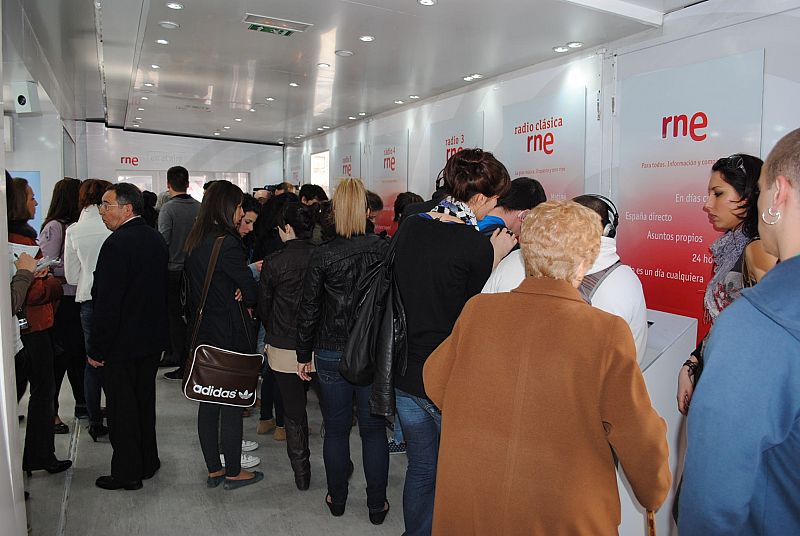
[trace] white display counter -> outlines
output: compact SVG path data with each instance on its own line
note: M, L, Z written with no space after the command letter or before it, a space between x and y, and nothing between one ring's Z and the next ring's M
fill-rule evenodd
M664 504L657 514L657 536L678 535L671 511L678 482L677 476L681 474L685 449L685 418L679 413L676 402L677 376L679 368L696 346L697 319L656 311L648 310L648 320L652 323L649 328L647 348L641 366L648 390L654 407L667 424L670 455L669 463L673 479L671 490ZM625 476L621 474L618 477L622 521L619 530L620 536L640 536L646 533L645 512L636 499Z

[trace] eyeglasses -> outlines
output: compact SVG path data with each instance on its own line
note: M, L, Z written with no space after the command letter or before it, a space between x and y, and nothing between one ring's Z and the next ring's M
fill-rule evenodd
M744 168L742 156L738 154L734 154L727 158L729 165L735 169L740 169L745 176L748 176L746 169Z
M105 201L101 201L100 208L104 210L108 210L111 207L120 207L125 205L127 204L112 204Z

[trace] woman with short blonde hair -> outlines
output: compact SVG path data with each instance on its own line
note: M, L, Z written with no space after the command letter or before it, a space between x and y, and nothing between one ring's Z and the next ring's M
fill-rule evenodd
M550 201L534 208L523 224L520 240L528 275L519 287L508 293L479 294L466 303L449 337L430 355L424 366L424 387L431 401L441 409L442 420L432 534L617 534L619 521L619 499L614 461L615 453L639 502L648 510L657 510L671 488L665 423L653 409L638 363L630 329L622 318L594 308L584 301L576 288L598 253L601 231L598 214L575 203Z
M343 516L348 496L348 479L353 470L349 446L354 394L357 402L358 425L362 443L364 470L367 483L367 504L372 524L381 524L389 510L386 494L389 462L388 446L384 418L371 415L369 403L372 385L358 386L348 383L338 372L339 363L355 316L356 301L359 297L358 283L369 267L384 259L389 243L373 234L365 234L367 214L366 190L359 179L345 179L338 186L333 196L333 206L336 237L321 245L312 253L304 279L297 319L297 371L301 379L308 381L313 370L311 362L314 356L319 382L325 430L323 453L327 482L326 504L333 516Z

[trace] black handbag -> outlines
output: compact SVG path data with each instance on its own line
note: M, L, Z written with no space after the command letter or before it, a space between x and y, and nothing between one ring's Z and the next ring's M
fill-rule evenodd
M256 401L256 391L264 360L263 355L236 352L206 344L196 344L205 304L216 263L225 236L216 239L213 247L191 340L191 363L186 369L183 385L183 393L186 398L194 401L246 408L254 405ZM238 305L249 343L251 349L250 327L247 322L241 304Z
M339 372L346 380L357 385L373 385L370 401L371 413L378 415L392 415L394 411L394 393L392 376L395 366L405 373L407 350L406 320L401 298L394 277L394 261L399 230L393 240L384 258L370 267L359 282L358 288L359 296L354 315L356 319L348 337L339 366Z

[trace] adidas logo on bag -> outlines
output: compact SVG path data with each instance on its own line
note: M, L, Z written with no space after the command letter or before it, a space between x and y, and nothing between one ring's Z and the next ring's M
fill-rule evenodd
M250 393L249 390L245 390L244 392L238 392L239 397L245 400L249 399L254 393Z
M195 385L192 390L198 394L220 398L226 398L233 399L237 397L237 394L242 395L235 390L227 390L220 387ZM245 391L249 397L250 394Z

